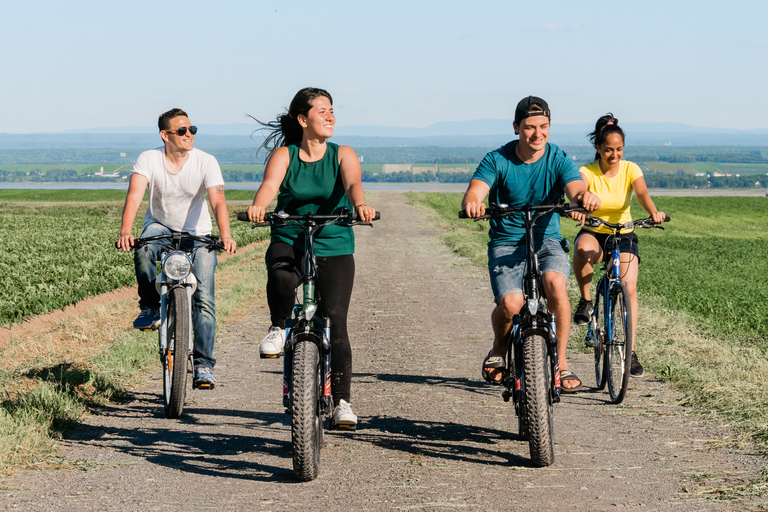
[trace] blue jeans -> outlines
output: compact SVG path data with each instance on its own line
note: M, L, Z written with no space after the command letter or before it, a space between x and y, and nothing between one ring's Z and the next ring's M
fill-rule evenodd
M525 244L518 245L501 245L488 248L488 264L491 284L495 302L499 303L504 296L515 293L523 294L523 282L527 267L527 249ZM570 263L567 255L562 248L559 241L547 238L534 244L534 249L538 257L539 269L542 275L547 272L556 272L564 275L567 280L570 274Z
M216 252L201 247L193 253L193 273L197 280L197 288L192 297L192 307L194 342L194 366L214 368L215 364L213 353L215 337L215 289L214 272L217 265ZM160 309L160 296L155 287L157 260L160 248L155 245L148 245L146 251L144 248L134 251L134 264L138 284L139 304L140 308ZM153 223L146 227L140 237L146 237L171 233L170 229L158 223ZM198 242L184 240L181 244L181 250L189 251L192 247L203 245Z

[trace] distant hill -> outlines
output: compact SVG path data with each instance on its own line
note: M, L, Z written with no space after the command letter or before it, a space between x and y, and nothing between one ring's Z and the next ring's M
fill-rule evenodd
M515 138L511 119L483 119L474 121L443 122L420 128L365 125L337 126L332 141L356 147L403 147L407 146L466 147L496 147ZM24 134L0 134L0 150L27 149L55 149L78 148L82 149L133 148L149 148L162 145L154 127L133 127L97 128L56 133ZM626 133L628 146L768 146L768 130L736 130L697 127L676 123L630 123L622 125ZM257 148L263 139L261 132L254 131L259 126L253 123L214 125L200 124L196 144L200 148ZM553 123L549 141L562 146L589 146L587 136L593 125Z

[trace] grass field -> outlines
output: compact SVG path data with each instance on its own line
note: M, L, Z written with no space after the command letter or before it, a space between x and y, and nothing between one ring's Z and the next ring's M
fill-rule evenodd
M684 394L684 403L696 406L704 413L714 412L734 421L744 433L764 449L768 448L768 388L764 385L768 371L768 263L768 198L656 197L655 204L672 218L665 231L652 229L639 231L641 262L638 286L640 301L640 317L637 335L637 348L646 365L656 376L674 383ZM442 216L445 244L480 266L486 266L487 224L457 219L462 194L408 193L412 202L436 210ZM563 234L572 240L578 231L574 221L562 219ZM583 333L575 328L570 341L574 349L582 350ZM647 216L635 202L632 207L634 219ZM579 298L572 278L570 296L574 303Z
M131 254L116 250L113 245L119 231L122 207L120 202L79 205L62 204L48 205L19 205L8 203L0 206L0 309L0 325L21 321L26 318L64 307L88 297L134 283L135 279ZM265 238L268 234L267 230L251 230L249 224L231 220L232 234L240 246ZM143 215L138 215L134 227L134 235L140 234ZM70 192L78 193L83 191L50 191L68 198ZM233 207L231 211L242 210L243 206ZM117 191L93 191L101 193Z

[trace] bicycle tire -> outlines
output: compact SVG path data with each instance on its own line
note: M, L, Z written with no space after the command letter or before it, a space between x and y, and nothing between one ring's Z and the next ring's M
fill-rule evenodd
M182 414L185 398L187 374L187 363L189 355L189 337L190 333L188 296L185 287L176 287L169 290L167 305L167 348L162 357L163 371L164 412L166 417L172 419L178 418Z
M632 343L632 327L631 308L626 287L624 283L616 283L611 289L611 311L610 320L612 324L612 339L607 341L606 365L609 395L612 403L617 404L622 402L628 389Z
M319 407L319 395L320 363L319 352L317 344L310 340L301 340L293 348L293 364L291 392L291 429L293 453L293 466L296 477L301 481L311 481L319 475L320 455L320 450L322 446L323 427Z
M603 284L602 279L598 284L593 312L590 320L591 324L591 328L594 336L594 358L596 385L598 390L604 390L607 382L607 369L605 353L606 350L604 340L603 332L600 325L602 314L602 307L601 302L604 300L602 288Z
M550 465L554 462L553 431L553 411L550 396L551 381L552 377L545 338L538 334L533 334L523 338L524 378L525 391L523 398L525 404L521 411L526 416L522 419L528 427L529 447L532 462L535 466L542 467Z

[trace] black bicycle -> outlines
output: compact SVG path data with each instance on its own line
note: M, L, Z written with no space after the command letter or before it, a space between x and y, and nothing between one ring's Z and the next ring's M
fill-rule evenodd
M193 339L192 296L197 286L197 280L192 272L195 252L199 250L225 250L217 236L199 236L176 232L135 239L133 248L138 251L154 245L160 248L157 260L160 264L155 284L161 299L160 311L161 319L159 330L159 352L163 370L163 383L164 411L167 418L178 418L182 413L186 392L187 375L190 368L194 370L193 357ZM181 248L184 241L192 241L194 245L185 249Z
M551 465L554 461L553 434L553 405L559 402L561 392L555 320L555 315L546 308L537 255L534 248L534 227L537 220L543 216L552 213L564 216L572 212L586 212L583 208L573 204L511 206L491 204L484 215L473 220L500 219L519 212L523 214L525 226L525 241L527 253L526 268L524 279L524 304L519 314L514 316L512 327L508 335L509 341L502 381L506 389L501 393L505 403L512 397L518 419L520 437L528 440L531 459L534 465L541 467ZM467 218L465 211L460 211L459 218ZM568 250L567 243L563 243L564 249Z
M323 421L332 414L334 407L331 395L330 369L331 363L330 319L322 315L319 307L321 300L316 290L317 264L314 249L314 238L318 231L330 223L350 227L361 224L372 225L357 221L357 214L346 208L342 208L329 215L318 215L314 214L290 215L283 212L268 212L263 223L255 223L252 227L280 226L291 224L299 226L304 233L305 246L303 262L303 274L296 289L297 301L291 318L285 321L286 339L284 349L283 404L291 415L291 427L294 473L300 481L314 480L319 474L320 450L323 445ZM239 212L237 218L242 221L248 221L247 212ZM334 428L355 430L355 426L338 425ZM380 216L378 211L373 220L378 220Z
M622 282L620 272L620 243L622 230L631 230L636 227L665 229L655 223L651 217L621 224L613 223L587 215L585 225L592 227L606 226L612 230L611 249L603 246L603 275L597 284L595 301L593 311L587 327L586 346L594 349L595 374L597 388L601 390L607 385L611 402L617 404L622 402L628 388L632 347L635 345L632 321L632 307L626 285ZM670 217L666 216L664 223L669 221Z

